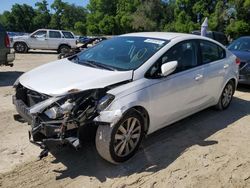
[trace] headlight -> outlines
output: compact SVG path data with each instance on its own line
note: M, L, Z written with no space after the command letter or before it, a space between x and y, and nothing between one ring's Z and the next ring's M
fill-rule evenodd
M53 107L49 109L44 112L50 119L55 119L61 117L63 115L61 109L60 111L60 107Z
M73 108L75 105L74 101L73 103L70 99L65 102L65 103L60 106L55 106L49 109L44 112L49 118L54 119L61 117L66 114L70 113Z
M98 111L102 111L108 107L110 103L114 100L115 96L111 95L112 94L108 94L106 95L102 98L99 100L97 108Z

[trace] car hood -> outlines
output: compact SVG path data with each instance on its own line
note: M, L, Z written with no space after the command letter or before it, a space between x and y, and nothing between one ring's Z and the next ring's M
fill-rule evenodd
M94 68L82 65L77 64L72 62L67 59L64 59L43 65L28 72L24 74L19 78L19 82L25 87L38 92L52 96L58 96L62 95L67 94L69 90L75 89L80 91L99 88L103 88L107 86L111 85L125 81L131 80L133 75L133 71L113 71L102 69Z
M234 51L230 51L239 58L240 58L241 61L250 61L250 52L246 51L244 51L232 50Z

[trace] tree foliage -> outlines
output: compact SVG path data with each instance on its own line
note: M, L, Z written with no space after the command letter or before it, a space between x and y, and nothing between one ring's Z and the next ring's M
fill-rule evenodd
M15 31L20 31L31 32L36 29L43 28L64 29L71 30L79 34L100 35L98 34L112 35L140 31L164 31L187 32L200 29L201 23L208 16L210 30L220 31L224 32L232 37L237 37L241 35L250 35L250 0L209 0L205 1L201 0L111 0L89 0L87 7L83 7L74 5L62 0L54 0L49 9L47 0L37 1L34 8L25 4L20 5L18 4L13 5L11 11L5 11L0 16L0 21L8 30Z

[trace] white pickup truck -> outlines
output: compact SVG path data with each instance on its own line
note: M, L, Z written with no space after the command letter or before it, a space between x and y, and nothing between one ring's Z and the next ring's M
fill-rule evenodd
M15 37L13 39L12 44L14 48L17 53L24 53L28 52L29 49L33 49L52 50L57 50L58 53L69 50L69 49L78 47L75 45L77 44L76 39L73 33L69 31L58 30L44 29L39 29L29 35L25 36Z

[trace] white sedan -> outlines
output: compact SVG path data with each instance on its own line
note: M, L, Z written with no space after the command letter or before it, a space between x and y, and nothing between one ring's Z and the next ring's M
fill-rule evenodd
M60 60L44 65L22 75L15 83L16 93L13 97L13 101L19 114L31 124L30 138L32 142L41 146L44 150L41 157L48 152L48 142L62 144L68 143L76 148L80 147L79 134L81 130L86 133L89 128L96 127L96 144L97 150L102 157L112 163L118 163L126 161L135 154L144 136L162 128L188 116L211 106L215 106L222 110L229 106L238 82L238 61L235 56L219 43L211 39L193 35L176 33L150 32L146 33L135 33L123 35L104 41L97 45L69 58Z

